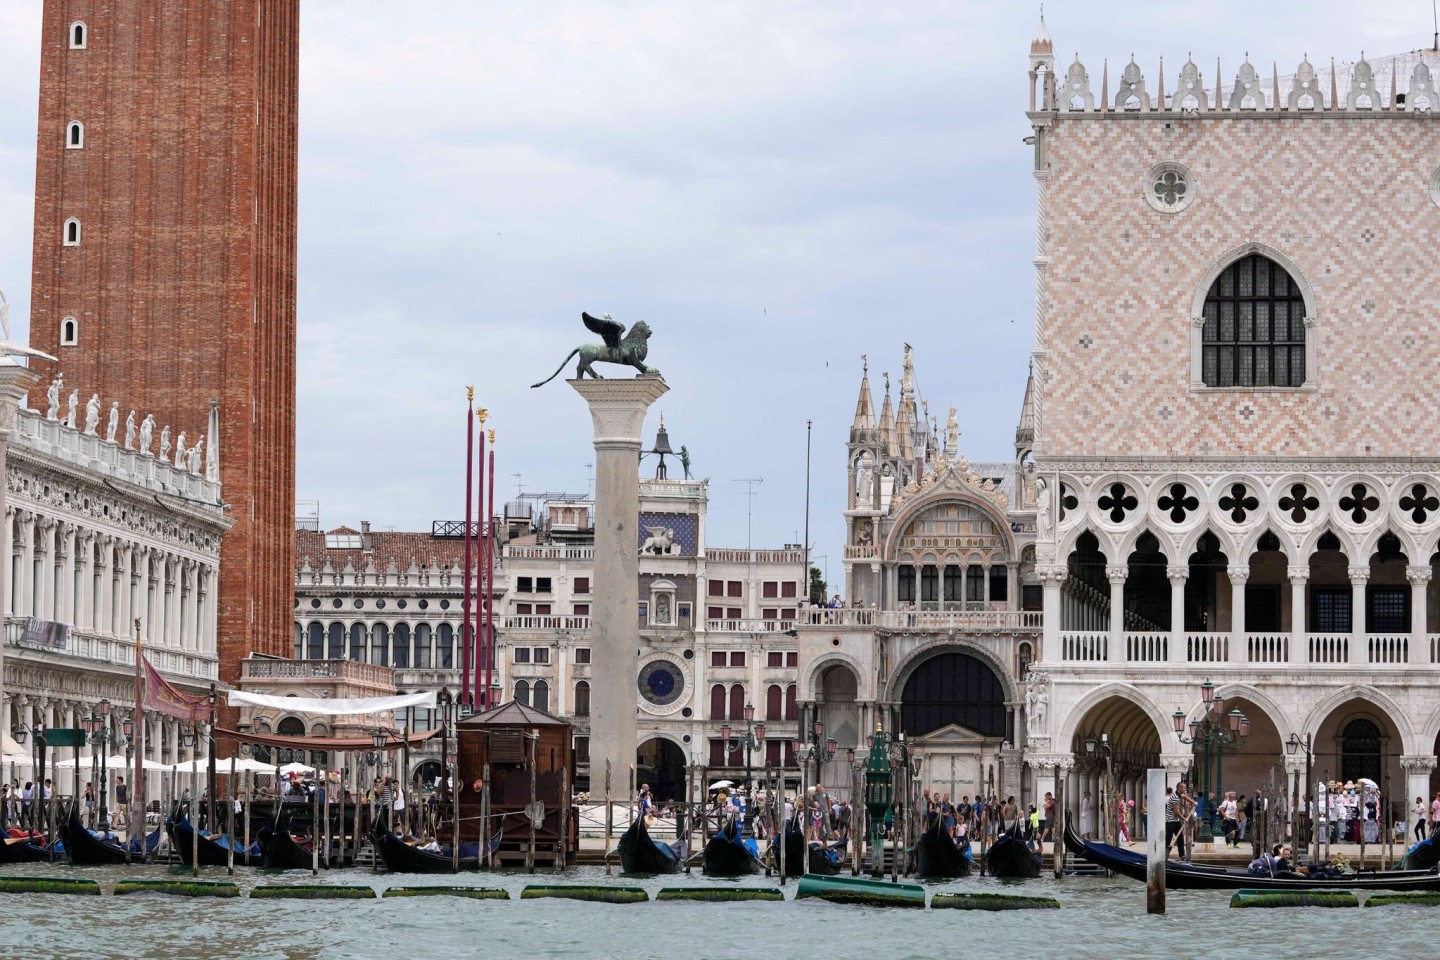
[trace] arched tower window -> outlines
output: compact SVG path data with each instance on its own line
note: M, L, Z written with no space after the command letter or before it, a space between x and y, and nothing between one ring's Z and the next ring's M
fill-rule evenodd
M86 49L88 44L88 30L85 23L80 21L73 22L69 29L69 45L70 49Z
M590 687L588 681L581 680L576 682L574 692L574 716L579 717L590 717Z
M534 681L532 688L530 706L538 710L546 712L549 712L548 691L548 683L543 679L538 679Z
M63 231L63 244L66 246L79 246L81 238L81 225L77 218L69 218L64 222Z
M78 344L78 323L75 317L65 317L61 322L60 343L61 346L73 346Z
M524 680L520 680L516 682L514 690L514 702L528 706L530 703L530 685L528 681Z
M72 121L67 125L66 138L66 149L81 149L84 145L84 127L82 123L78 121Z
M1251 254L1231 264L1216 279L1205 299L1203 311L1201 375L1206 387L1299 387L1305 382L1305 304L1298 284L1282 266L1262 254Z

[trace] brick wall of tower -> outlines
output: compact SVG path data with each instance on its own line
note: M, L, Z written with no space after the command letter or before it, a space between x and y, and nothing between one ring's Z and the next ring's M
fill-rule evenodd
M220 465L223 493L235 524L223 541L219 606L221 677L232 682L249 650L288 656L291 646L293 551L298 0L45 0L43 21L35 212L32 344L58 356L67 387L121 403L122 415L135 410L193 439L205 431L211 398L220 400ZM72 119L84 123L84 148L66 149L66 126ZM82 222L79 246L62 245L62 224L72 216ZM78 345L60 346L61 318L78 319ZM86 49L71 49L69 29L76 20L88 27ZM41 363L47 382L55 367Z

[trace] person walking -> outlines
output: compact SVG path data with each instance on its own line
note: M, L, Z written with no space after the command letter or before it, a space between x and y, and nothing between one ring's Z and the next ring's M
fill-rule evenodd
M1172 844L1176 846L1179 858L1184 861L1186 852L1184 831L1185 819L1183 815L1183 804L1180 796L1176 788L1166 787L1165 814L1166 844L1166 853L1167 859Z
M1225 838L1226 845L1233 848L1238 846L1239 823L1239 804L1234 791L1228 791L1219 806L1223 833Z
M1415 819L1414 834L1417 841L1424 840L1426 836L1427 818L1428 809L1422 797L1416 796L1412 812Z

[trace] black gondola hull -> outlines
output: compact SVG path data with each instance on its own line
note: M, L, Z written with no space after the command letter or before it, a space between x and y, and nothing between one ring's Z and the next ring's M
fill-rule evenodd
M400 837L384 828L383 823L377 821L371 833L372 840L387 869L392 872L399 873L441 874L455 872L456 862L452 855L422 850L407 843ZM458 870L479 870L480 856L462 857L458 861Z
M991 876L1004 879L1033 879L1040 877L1041 867L1041 860L1038 854L1031 850L1025 842L1006 834L1001 834L986 852L985 857L987 871Z
M225 846L202 835L196 841L188 817L179 820L167 819L166 828L171 838L172 846L186 866L192 866L192 854L197 852L200 866L229 866L229 852ZM234 863L238 866L260 866L262 857L251 854L237 846L235 850Z
M926 829L916 841L917 872L919 876L932 879L956 878L970 876L972 866L970 861L947 834L941 831L937 823Z
M258 839L262 853L262 867L272 870L312 869L315 862L312 852L301 846L289 833L288 828L280 828L272 823L263 829ZM320 867L326 866L322 857L319 862Z
M50 852L43 846L33 842L27 838L12 838L0 843L0 864L39 862L49 861L51 857Z
M103 840L84 828L80 822L77 813L72 810L70 817L61 823L59 828L65 855L70 865L81 866L123 865L127 863L145 863L148 859L147 853L139 851L132 852L128 858L125 846L115 840Z
M673 849L651 838L643 817L637 816L629 829L623 834L618 843L618 851L623 874L645 875L678 873L682 860Z
M1314 877L1296 874L1276 876L1253 876L1247 870L1166 860L1166 888L1176 890L1257 890L1316 889L1328 886L1348 890L1381 890L1423 892L1440 892L1440 873L1436 869L1416 870L1367 871L1331 877ZM1145 855L1079 839L1067 822L1065 830L1066 848L1086 860L1138 881L1146 883L1147 863Z
M738 877L762 872L764 866L740 841L731 839L723 834L717 834L708 841L703 851L703 873L708 876L725 877Z

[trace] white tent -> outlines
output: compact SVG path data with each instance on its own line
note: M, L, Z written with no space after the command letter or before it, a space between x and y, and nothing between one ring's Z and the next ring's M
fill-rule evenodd
M133 768L133 758L128 764L123 754L109 756L105 765L108 770L126 771ZM147 759L142 762L143 769L155 771L170 771L171 766L152 760ZM75 758L66 758L51 764L57 768L71 769L76 766ZM92 759L85 757L79 759L79 766L83 769L90 768Z
M314 773L316 768L297 762L293 762L280 767L280 771L282 775L289 775L294 773L309 774Z

